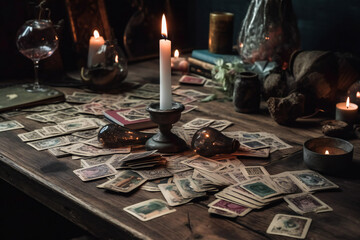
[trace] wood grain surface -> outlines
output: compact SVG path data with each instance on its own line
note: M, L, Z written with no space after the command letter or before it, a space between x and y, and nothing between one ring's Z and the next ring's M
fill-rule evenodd
M17 120L26 128L0 133L0 177L9 183L86 230L95 236L102 239L287 239L279 236L266 234L266 230L275 214L279 213L296 215L289 209L284 201L274 203L261 210L254 210L244 217L239 217L235 220L212 216L208 214L206 205L215 198L211 195L182 206L176 207L176 212L146 222L142 222L134 217L123 211L124 207L152 198L164 199L160 192L150 192L139 190L129 194L112 193L95 187L105 179L84 183L71 171L80 167L80 162L69 157L57 158L44 151L39 152L24 143L18 138L17 134L40 128L46 125L28 119L22 114L9 118ZM225 131L241 130L246 131L263 131L275 134L293 147L283 151L275 151L268 160L258 160L242 159L246 165L264 165L271 175L286 171L307 169L302 160L302 144L310 138L322 136L319 123L321 119L300 119L295 127L280 126L273 121L266 111L266 106L262 103L262 111L257 114L243 114L235 112L231 102L219 100L205 103L198 103L198 108L194 111L183 115L179 125L198 117L230 120L235 124ZM360 140L349 140L355 146L354 157L354 166L352 170L342 176L325 176L335 183L340 186L340 190L319 192L315 195L335 210L331 212L318 214L312 213L304 216L314 219L306 239L357 239L360 235L360 185L358 161L360 163ZM158 61L148 61L129 66L129 75L126 81L150 82L158 83ZM202 87L182 86L182 88L191 88L206 92L213 92L222 95L216 90ZM180 76L174 75L172 84L176 84ZM67 93L75 89L60 89Z

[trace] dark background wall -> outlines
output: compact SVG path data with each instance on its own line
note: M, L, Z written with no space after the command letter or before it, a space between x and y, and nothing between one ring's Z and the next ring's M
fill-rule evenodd
M143 4L141 10L147 10L146 16L152 14L156 17L156 21L147 22L156 33L152 51L156 55L158 51L157 40L159 36L161 13L166 13L168 19L169 35L173 43L172 47L189 51L195 48L207 48L209 25L209 13L213 11L225 11L234 13L234 45L238 36L243 19L251 0L104 0L108 14L109 22L121 44L127 24L133 15L139 11L139 5ZM301 48L307 50L323 50L346 51L360 54L360 0L292 0L294 10L297 16L301 39ZM15 39L17 30L24 21L33 17L32 7L36 1L13 0L11 1L2 1L0 7L0 27L3 34L0 40L0 80L12 78L32 77L32 62L23 56L16 50ZM65 5L65 0L48 0L52 13L52 20L56 22L61 19L65 19L64 28L60 37L60 51L65 71L78 68L75 63L76 56L74 52L68 18ZM139 44L151 41L149 36L145 35L137 39Z

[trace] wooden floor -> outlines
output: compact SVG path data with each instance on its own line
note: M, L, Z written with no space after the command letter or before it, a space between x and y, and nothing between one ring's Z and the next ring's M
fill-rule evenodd
M69 157L59 159L45 152L39 152L19 140L17 134L43 127L44 125L25 118L23 114L12 118L20 121L26 128L0 133L0 177L9 183L98 238L107 239L264 239L287 239L283 237L266 234L266 230L275 214L279 213L296 215L287 206L283 201L271 205L257 211L253 211L244 217L239 217L235 220L211 216L207 212L207 204L215 198L211 195L182 206L176 207L176 212L147 222L142 222L122 210L125 207L152 198L162 199L161 193L154 193L141 190L128 194L114 194L95 187L104 180L84 183L73 174L73 170L79 168L79 162L73 160ZM255 161L244 159L244 163L248 165L264 165L271 175L286 171L307 169L302 160L302 144L310 138L322 136L319 123L321 119L316 118L299 120L297 124L291 127L281 126L275 123L266 112L266 106L262 105L262 112L255 114L242 114L235 112L231 102L221 101L214 101L206 103L198 103L198 108L194 111L183 115L179 124L187 122L196 117L200 117L219 119L226 119L235 123L227 130L263 131L275 134L294 148L275 152L269 160ZM343 176L325 176L340 186L340 190L319 192L316 196L333 208L333 212L318 214L307 214L313 220L307 239L359 239L360 233L360 169L357 165L360 161L360 140L352 139L351 141L355 147L354 156L355 163L352 169ZM150 61L130 66L127 81L158 82L158 62ZM30 215L38 215L37 211L28 206L18 208ZM46 224L29 217L28 222L36 221L40 229L45 228ZM217 90L185 86L184 88L193 88L206 92L215 92ZM177 83L179 76L173 76L173 83ZM11 218L11 214L7 214L1 218ZM16 227L16 218L11 226ZM73 91L73 89L61 89L65 91ZM2 196L6 197L6 192L2 191Z

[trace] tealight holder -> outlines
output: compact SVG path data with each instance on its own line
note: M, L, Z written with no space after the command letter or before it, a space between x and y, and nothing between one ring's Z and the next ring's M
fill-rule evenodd
M314 138L306 141L303 146L303 157L305 164L310 168L322 172L331 174L338 175L342 173L350 167L352 162L353 156L353 145L347 141L337 138L323 137L318 138Z
M149 113L152 121L158 124L159 132L147 141L145 145L147 150L157 150L162 153L175 153L183 151L187 148L185 141L176 135L171 132L172 125L180 120L181 113L184 109L184 105L173 101L171 109L161 110L159 103L152 103L148 105L146 109Z

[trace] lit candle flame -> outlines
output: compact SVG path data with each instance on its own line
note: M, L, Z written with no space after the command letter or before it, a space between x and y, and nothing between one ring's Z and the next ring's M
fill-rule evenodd
M325 155L329 155L329 151L327 149L325 152Z
M174 52L174 57L177 58L179 57L179 51L176 49Z
M96 30L95 29L93 33L94 37L95 38L99 38L100 36L99 32Z
M168 37L167 28L165 15L163 13L162 17L162 21L161 34L165 39Z
M346 102L346 107L349 108L350 104L350 100L348 96Z
M360 92L359 91L356 93L356 97L359 98L360 98Z
M115 58L115 62L118 63L118 55L116 55Z

